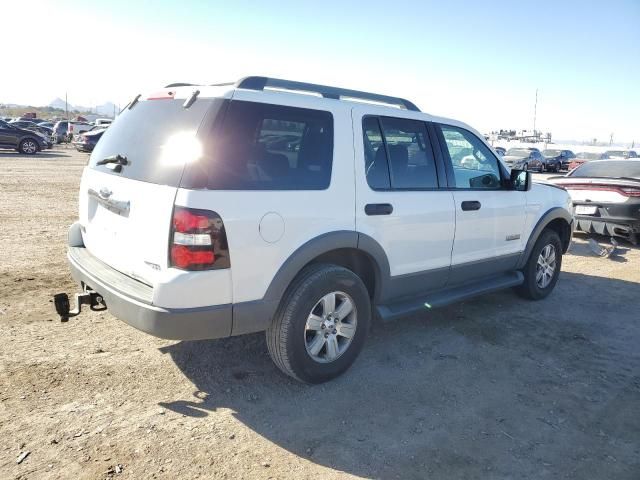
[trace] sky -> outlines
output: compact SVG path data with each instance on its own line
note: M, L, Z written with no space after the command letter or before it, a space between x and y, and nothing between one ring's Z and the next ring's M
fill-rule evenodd
M0 84L0 102L41 105L68 94L69 104L96 105L108 101L124 105L140 91L149 91L173 82L216 83L235 80L248 75L263 75L338 86L409 98L427 113L463 120L484 133L501 128L532 129L536 88L538 92L536 125L539 130L552 132L555 139L608 141L613 132L615 142L640 142L640 0L578 1L376 1L253 1L119 1L32 0L3 2L3 19L29 19L29 23L4 20L0 28L4 42Z

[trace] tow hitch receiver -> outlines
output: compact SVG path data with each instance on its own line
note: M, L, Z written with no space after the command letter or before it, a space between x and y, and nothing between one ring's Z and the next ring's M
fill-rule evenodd
M61 322L67 322L70 317L74 317L81 313L82 304L89 305L91 310L96 311L106 310L106 306L102 297L96 292L89 290L79 293L75 293L76 307L71 311L69 297L66 293L61 293L54 295L54 302L56 311L60 317Z

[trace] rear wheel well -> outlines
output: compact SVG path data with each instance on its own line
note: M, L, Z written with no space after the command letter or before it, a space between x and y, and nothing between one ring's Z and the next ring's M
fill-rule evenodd
M550 222L545 228L556 232L560 238L562 245L563 249L563 253L566 253L569 247L571 239L571 228L567 221L562 218L556 218Z
M353 248L342 248L323 253L305 265L305 267L312 264L323 263L338 265L354 272L364 283L371 299L375 297L378 285L377 276L377 270L373 259L367 254L361 250Z

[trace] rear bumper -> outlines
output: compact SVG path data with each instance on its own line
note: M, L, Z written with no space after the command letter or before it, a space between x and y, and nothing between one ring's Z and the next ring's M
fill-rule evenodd
M634 199L622 204L599 204L592 202L574 202L574 207L579 206L590 206L596 208L596 213L592 215L575 215L576 221L576 230L588 233L593 233L624 238L632 242L636 242L640 237L640 199Z
M576 225L575 230L587 233L596 233L602 235L624 238L634 243L638 241L640 234L640 222L635 222L622 219L619 220L611 218L600 218L588 216L576 216Z
M212 339L230 336L232 327L232 304L192 308L167 309L151 305L153 288L117 271L93 257L84 246L70 246L67 256L73 278L80 283L83 288L87 287L99 293L112 314L126 323L142 331L161 338L180 340Z

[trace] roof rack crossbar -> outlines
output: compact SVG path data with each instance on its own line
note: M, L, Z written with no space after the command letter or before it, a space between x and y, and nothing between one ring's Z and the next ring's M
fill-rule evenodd
M413 111L421 111L416 105L408 100L402 98L383 95L360 91L308 83L266 77L254 76L242 78L234 85L238 88L263 91L266 88L270 88L317 93L321 95L325 98L339 99L344 98L350 98L364 100L392 105L396 105L402 108Z
M197 86L196 84L186 83L179 82L177 83L172 83L165 86L164 88L173 88L189 86Z

